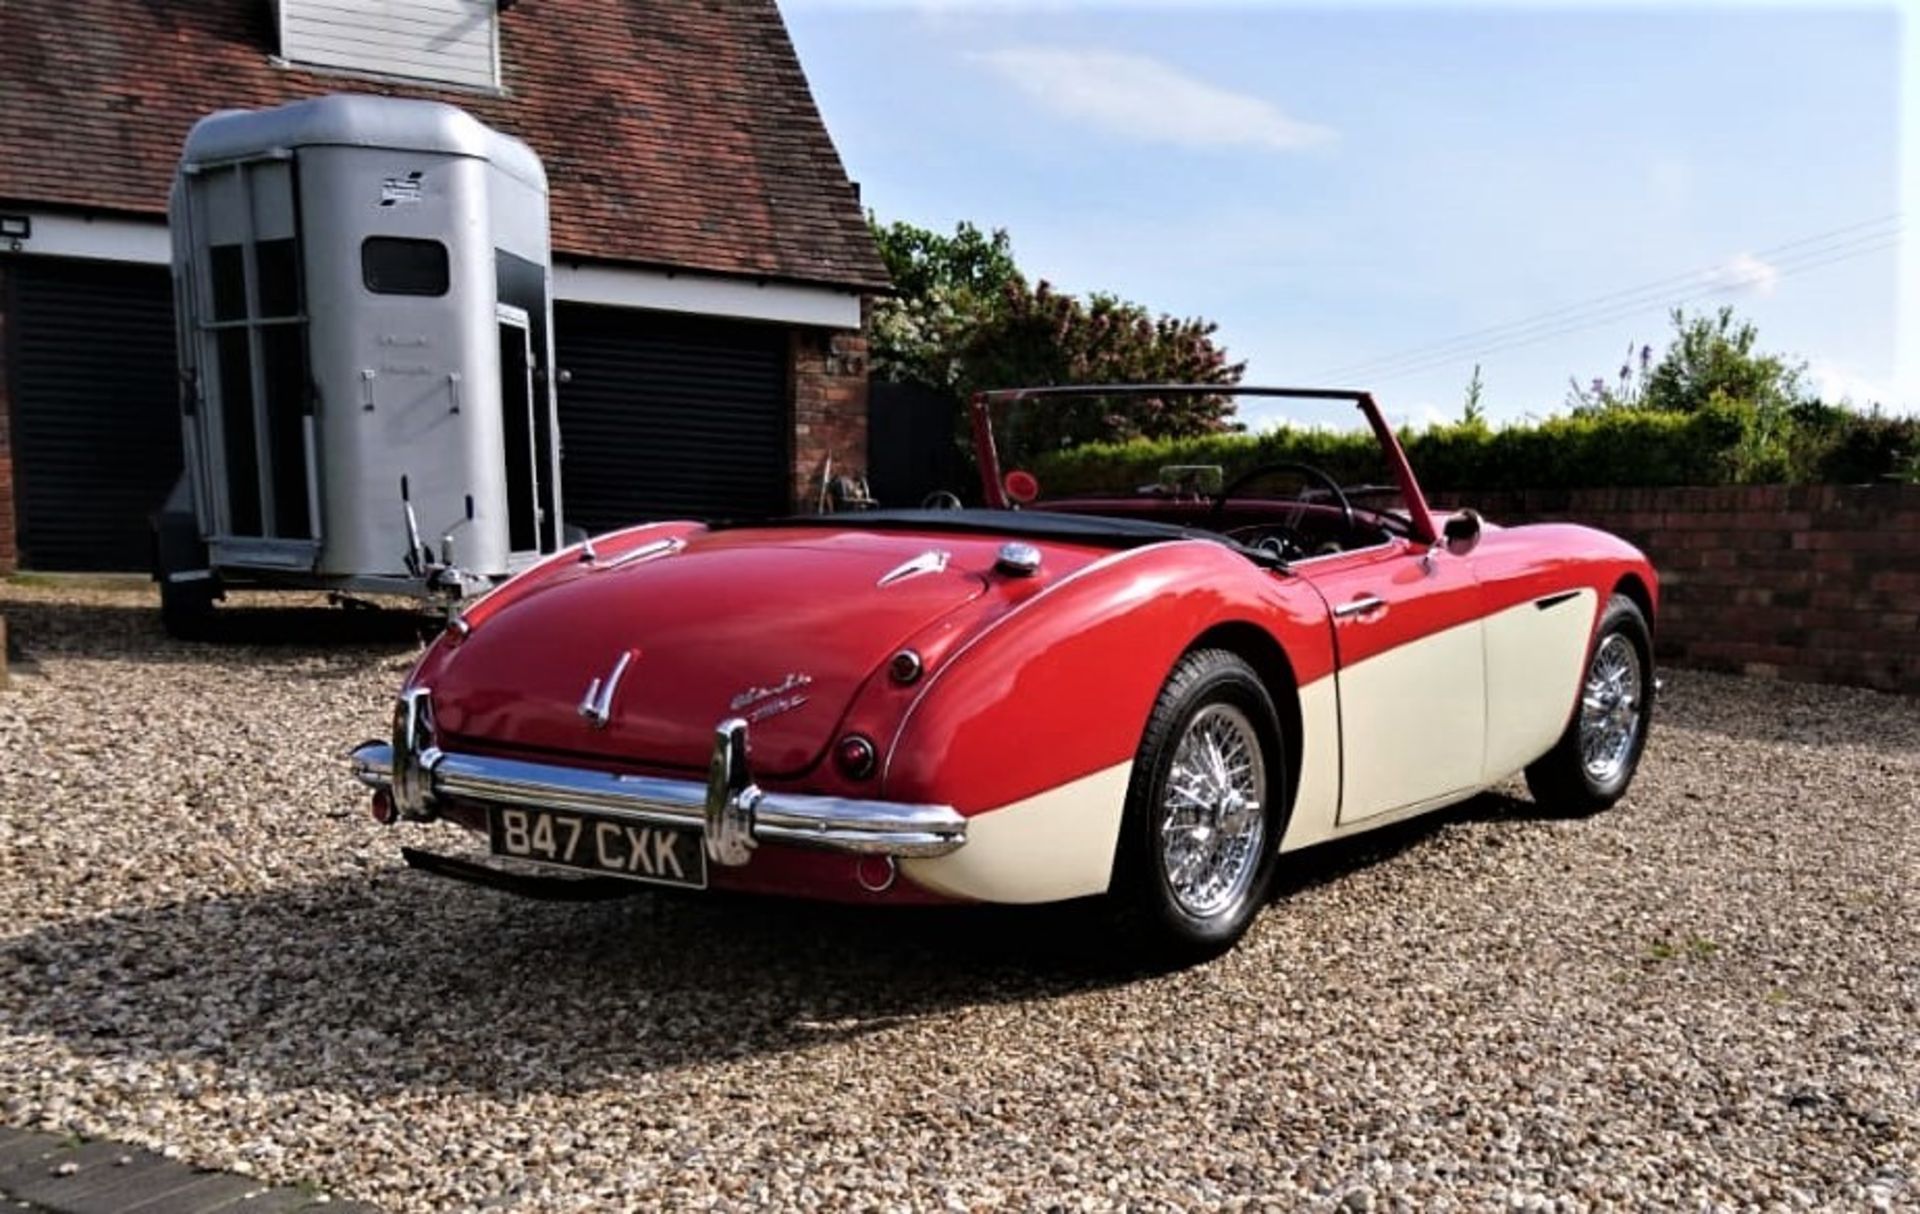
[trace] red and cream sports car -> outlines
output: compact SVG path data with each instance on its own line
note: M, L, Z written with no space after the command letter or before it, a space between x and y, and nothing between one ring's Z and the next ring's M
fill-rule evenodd
M1468 509L1437 517L1368 393L1232 388L1268 408L1331 401L1358 408L1377 443L1377 473L1290 463L1245 469L1229 481L1217 466L1163 468L1153 483L1052 498L1010 452L1022 435L1057 453L1071 421L1126 397L1133 406L1221 388L1151 384L984 393L972 402L982 504L940 492L918 509L839 513L749 525L666 522L615 532L562 552L473 604L429 647L400 692L391 741L363 744L352 759L381 823L445 821L484 837L484 856L405 851L415 867L535 894L584 897L651 883L872 902L1109 900L1132 944L1174 961L1220 952L1244 932L1265 901L1279 855L1456 803L1522 772L1545 809L1590 813L1619 799L1636 770L1652 711L1655 574L1643 554L1612 536L1573 525L1493 526Z

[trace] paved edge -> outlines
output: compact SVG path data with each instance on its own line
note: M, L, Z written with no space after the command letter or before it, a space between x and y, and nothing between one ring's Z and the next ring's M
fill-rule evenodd
M303 1188L272 1186L258 1179L192 1167L137 1147L106 1141L78 1139L16 1128L0 1127L0 1196L10 1208L56 1214L288 1214L298 1211L324 1211L328 1214L380 1214L377 1208L363 1203L335 1201L322 1192Z

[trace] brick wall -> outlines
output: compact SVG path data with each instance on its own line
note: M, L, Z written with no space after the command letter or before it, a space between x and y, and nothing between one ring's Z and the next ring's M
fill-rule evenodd
M793 450L793 486L796 508L806 512L817 508L823 472L830 458L834 475L867 473L867 379L868 345L864 329L857 331L796 330L792 343L794 429Z
M1662 580L1657 644L1663 658L1677 664L1752 674L1920 693L1920 486L1883 485L1862 487L1812 486L1578 490L1434 495L1438 501L1470 502L1495 522L1571 520L1615 532L1648 552Z
M10 373L8 365L10 288L7 261L0 258L0 577L16 572L18 562L16 509L13 462L10 435L11 426Z

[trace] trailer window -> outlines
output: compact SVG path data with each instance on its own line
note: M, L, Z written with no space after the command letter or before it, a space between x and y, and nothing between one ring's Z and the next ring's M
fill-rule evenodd
M245 285L244 248L241 244L214 245L209 249L210 273L213 297L213 318L217 321L245 320L248 316Z
M297 243L291 238L258 241L255 246L257 285L258 315L264 318L290 318L299 316L301 311Z
M449 259L446 245L434 240L392 237L369 237L362 244L363 281L368 290L375 293L422 296L442 296L449 290Z

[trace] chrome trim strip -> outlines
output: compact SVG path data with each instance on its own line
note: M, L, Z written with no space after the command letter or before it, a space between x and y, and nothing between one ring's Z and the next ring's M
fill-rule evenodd
M639 824L703 826L708 822L710 785L702 782L609 773L557 765L433 750L419 755L416 762L430 781L434 797L486 803L525 805L593 813ZM736 793L730 813L746 819L746 828L757 843L779 843L856 854L927 857L949 854L966 843L967 820L951 807L755 790L750 806ZM388 743L367 742L352 752L352 770L361 783L376 789L392 786L395 751Z
M686 546L685 540L679 537L668 537L645 543L604 563L596 563L594 569L601 571L612 570L631 564L675 554Z
M915 556L881 576L876 583L876 587L885 587L910 578L924 574L945 572L950 560L950 552L939 549L930 549Z

